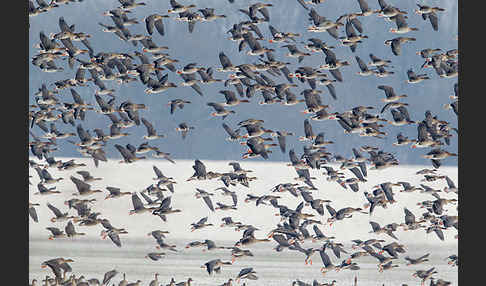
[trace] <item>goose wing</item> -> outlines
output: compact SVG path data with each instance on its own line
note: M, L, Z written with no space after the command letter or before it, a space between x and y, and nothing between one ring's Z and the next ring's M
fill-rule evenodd
M356 32L351 22L350 21L346 21L345 28L347 38L348 37L353 37L357 36Z
M166 210L164 209L169 209L169 207L171 203L171 197L169 197L171 196L167 197L163 199L159 208L159 209Z
M369 8L368 3L364 0L358 0L358 3L362 12L370 11L369 10Z
M230 136L232 138L237 138L239 132L236 132L231 129L227 124L223 123L222 125L225 130Z
M78 104L84 104L84 103L80 96L74 89L70 89L74 102ZM79 69L83 71L85 70L81 69ZM75 75L78 76L78 73Z
M400 41L396 40L392 40L391 45L392 51L395 56L399 56L401 53L401 46Z
M224 68L232 67L233 66L230 60L224 53L225 52L220 52L219 55L219 59L222 66Z
M318 227L318 226L314 224L313 229L315 233L318 238L322 238L326 237Z
M296 155L294 150L292 148L289 152L289 156L291 163L296 164L298 164L300 161Z
M144 208L144 206L141 200L136 193L135 191L132 195L132 202L134 210L139 210Z
M343 77L339 69L333 69L329 71L334 78L339 82L342 82L343 81Z
M364 72L368 71L368 68L366 64L359 56L355 56L355 58L358 64L360 69Z
M92 138L91 137L87 131L85 131L83 127L82 127L80 123L77 127L77 133L79 137L82 142L88 141Z
M333 84L327 84L327 86L326 86L331 96L334 100L337 100L337 97L335 88Z
M103 283L102 283L103 285L107 285L111 279L115 277L118 273L118 271L114 269L114 270L109 271L104 274Z
M72 182L76 185L77 188L79 193L82 193L90 189L91 186L83 181L75 177L71 176L70 178Z
M378 2L380 6L381 9L383 9L387 7L388 6L390 6L384 1L386 0L378 0Z
M30 207L28 210L30 217L36 222L38 222L38 217L36 211L34 207Z
M53 178L49 172L45 169L43 169L39 172L41 173L41 177L46 180L52 180Z
M392 190L390 185L388 184L380 184L381 187L384 193L387 200L391 202L394 201Z
M237 196L235 192L232 192L231 195L233 202L233 206L236 206L237 204Z
M381 228L379 224L375 222L371 221L369 222L372 228L373 232L379 231Z
M163 21L162 19L159 19L154 22L154 25L156 29L161 36L164 36L165 35L165 31Z
M87 171L77 171L76 173L82 176L83 178L83 180L85 180L91 177L89 172Z
M405 216L405 223L407 224L411 224L415 223L415 216L411 211L406 208L404 208Z
M363 33L363 30L361 22L357 19L359 18L353 18L355 19L351 19L350 21L353 25L356 30L360 33Z
M110 192L110 195L116 195L120 194L120 188L111 187L107 187L105 188L109 191L107 192Z
M248 274L253 272L253 268L251 267L249 268L245 268L241 270L240 271L237 277L239 278L244 276Z
M419 124L417 128L418 130L418 141L426 140L430 137L429 134L427 130L426 123L423 122L419 123Z
M124 147L118 144L115 144L115 148L117 148L117 149L120 153L124 159L125 161L130 160L130 159L133 155Z
M157 178L161 178L164 177L164 176L160 170L154 165L153 168L154 171L157 177Z
M198 176L205 176L206 174L206 169L204 164L199 160L195 160L195 165L193 167L196 172Z
M71 30L71 28L67 24L64 19L65 18L61 16L59 19L59 26L61 31L64 32L73 32L74 30L75 29Z
M404 106L400 106L397 108L398 110L406 120L410 122L411 121L410 116L406 107Z
M389 109L392 104L390 101L389 103L388 103L382 108L380 113L384 113L385 111Z
M221 112L225 111L224 107L219 103L218 103L211 102L207 103L207 105L213 107L216 111L217 112Z
M55 227L47 227L46 229L50 231L52 234L52 235L56 236L58 235L62 235L63 233L62 231Z
M385 96L388 98L395 96L395 94L393 88L391 86L381 85L376 88L383 90L385 92Z
M396 24L398 29L403 28L409 27L403 15L401 14L397 14L394 18Z
M310 123L308 119L305 119L304 122L304 132L306 137L313 137L314 135L311 124Z
M207 222L208 218L209 217L204 217L200 219L196 224L198 225L205 224Z
M444 239L444 235L441 229L436 227L435 229L434 227L434 231L439 238L439 239L443 241Z
M331 261L329 257L326 253L325 250L320 250L319 253L322 261L325 267L330 266L328 265L332 265Z
M405 118L402 113L395 109L392 109L391 111L394 121L398 122L404 120L402 119L406 119Z
M145 194L145 193L142 192L140 193L141 195L147 203L148 205L149 203L149 205L154 203L154 202L150 197Z
M279 234L276 234L272 237L279 245L284 246L289 246L289 242L288 241L283 235Z
M349 169L360 181L365 181L364 177L363 176L363 175L358 167L354 167Z
M154 24L155 20L154 22L155 15L151 15L147 17L146 18L145 20L147 32L151 35L153 34Z
M115 232L112 231L108 233L108 235L111 240L117 247L121 247L122 246L121 241L119 235Z
M283 154L284 153L286 152L286 136L281 135L281 133L280 132L276 132L279 134L278 137L277 136L279 146Z
M333 209L330 205L326 205L326 208L331 216L334 217L337 213L334 208Z
M455 189L456 187L456 186L452 180L447 176L445 178L447 182L449 188Z
M413 79L417 78L416 74L414 73L412 69L409 69L407 72L407 76L409 79Z
M297 1L301 6L307 10L309 9L306 4L304 0L297 0Z
M429 12L428 17L430 22L432 26L434 31L438 31L438 17L436 13L434 12L430 13Z
M76 233L75 230L73 223L70 221L69 221L66 226L65 229L66 234L69 236L71 236L75 234Z
M213 204L209 196L204 196L203 199L206 204L209 208L210 210L214 212L214 209Z
M418 258L417 259L417 260L421 260L426 258L429 257L430 253L428 253Z
M147 130L148 135L151 136L156 134L156 131L151 123L143 117L141 119L142 122L145 126Z
M329 32L327 33L337 40L338 38L339 40L339 33L337 28L335 27L331 27L333 28L330 28L325 31Z

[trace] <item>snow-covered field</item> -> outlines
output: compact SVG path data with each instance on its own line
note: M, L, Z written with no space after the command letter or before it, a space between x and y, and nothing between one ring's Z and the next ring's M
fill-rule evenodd
M358 276L361 285L418 285L420 280L411 276L415 270L436 267L439 273L435 276L457 284L457 268L450 267L444 259L451 254L457 254L456 229L444 230L445 240L441 242L434 233L426 234L424 230L395 232L401 244L407 246L407 252L396 261L400 267L380 274L376 268L377 260L371 257L363 257L356 260L362 269L358 271L329 272L324 278L318 270L323 265L317 252L313 258L314 264L310 266L304 264L304 254L286 249L280 253L271 249L278 244L274 241L248 247L256 256L236 261L234 265L224 267L222 273L210 278L199 266L214 258L230 259L229 250L217 250L205 254L200 248L183 249L187 243L194 240L210 239L224 246L231 246L243 235L231 228L220 228L222 217L231 216L233 220L256 226L261 230L255 232L256 238L264 238L280 220L276 209L269 205L255 206L255 202L245 203L246 194L261 195L270 193L270 189L280 183L295 182L296 172L284 162L272 162L240 161L242 168L253 170L250 175L259 178L250 183L250 189L240 185L228 188L238 194L238 210L211 212L202 200L194 197L196 187L214 193L211 201L231 204L232 200L214 189L225 185L219 180L185 182L194 172L192 168L194 161L176 160L176 165L163 160L140 161L132 164L119 164L117 159L100 163L100 168L94 168L92 159L76 158L76 162L83 162L88 166L68 171L59 171L54 168L48 169L54 178L63 177L63 181L53 185L62 193L44 196L34 195L39 178L34 169L30 168L30 202L41 204L37 209L39 224L29 220L30 248L30 278L44 278L51 270L40 269L41 262L54 257L69 257L76 261L71 264L74 273L83 273L85 277L102 279L103 273L114 268L127 274L127 281L143 280L142 285L148 285L154 272L160 273L159 281L167 284L173 275L178 282L192 276L195 285L219 285L231 277L235 278L240 269L251 265L257 271L259 280L246 282L250 285L290 285L295 278L312 284L313 279L324 281L336 279L339 285L350 285L354 275ZM53 225L64 230L65 222L49 222L53 214L45 205L48 201L65 213L68 209L64 202L77 192L69 177L73 175L80 178L76 170L89 170L92 176L104 178L91 184L93 189L100 189L104 191L87 197L96 199L91 210L102 213L99 217L109 219L113 226L126 228L130 234L121 236L123 247L118 249L109 239L103 240L99 237L102 226L77 227L77 231L86 232L86 236L73 239L48 240L49 232L45 228ZM396 203L385 209L377 207L372 215L356 213L352 218L336 222L332 226L324 225L329 216L327 212L319 219L324 223L318 226L326 236L336 236L335 241L342 242L347 250L352 254L351 239L378 238L393 242L389 236L371 234L370 219L382 225L394 222L404 223L403 207L407 207L418 217L426 211L416 204L425 200L435 200L430 194L412 193L399 193L400 187L393 187ZM311 176L318 178L313 181L318 190L312 192L314 198L329 199L336 210L346 206L361 207L367 202L362 191L371 191L373 186L385 182L409 181L412 185L419 185L423 176L414 174L418 170L430 166L399 166L379 171L369 169L366 183L359 183L360 191L356 193L343 189L338 183L325 181L324 170L311 170ZM152 214L128 215L132 205L130 196L106 200L106 186L119 187L121 191L140 192L154 182L153 165L157 166L165 176L174 178L177 183L172 197L172 207L183 212L169 215L166 223ZM180 252L168 254L166 258L156 262L143 258L147 253L157 251L155 240L146 234L157 229L169 231L166 241L177 246ZM224 172L233 170L227 161L204 161L207 171ZM279 203L294 209L303 199L293 197L290 193L273 193L281 196ZM430 261L417 266L406 266L403 256L417 257L430 252ZM214 226L191 232L190 225L206 215ZM447 175L457 184L457 167L441 167L438 173ZM445 180L424 183L436 189L443 189L446 185ZM448 205L446 214L457 215L455 205ZM309 241L303 244L304 248L322 246ZM452 193L441 193L441 197L453 198L458 196ZM317 214L310 206L305 206L303 212ZM332 262L339 263L345 258L338 259L329 252ZM347 177L355 176L350 172L344 171ZM116 285L121 275L113 279ZM76 215L75 210L69 210L70 214ZM63 161L69 158L56 158ZM307 228L313 234L312 227Z

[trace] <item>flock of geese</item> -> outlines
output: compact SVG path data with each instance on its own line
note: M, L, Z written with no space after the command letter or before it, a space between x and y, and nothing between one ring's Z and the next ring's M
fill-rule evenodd
M439 31L438 14L450 12L440 7L417 4L416 11L407 11L383 0L372 10L366 0L357 0L356 9L333 20L322 15L329 14L324 0L296 0L308 13L310 24L305 28L306 18L301 21L306 31L319 34L303 43L301 34L279 30L271 24L272 7L276 5L294 5L293 1L249 1L247 8L234 11L248 16L246 20L233 25L227 32L237 48L259 62L234 64L224 52L219 52L219 64L209 67L172 58L167 47L159 44L168 36L163 25L167 21L187 22L189 38L196 26L232 16L218 14L216 9L199 6L185 1L168 0L170 9L140 18L133 17L138 7L153 4L126 0L118 0L121 5L103 13L107 20L99 23L103 31L140 50L133 53L125 53L96 50L98 40L60 16L58 31L42 32L32 64L43 72L65 74L70 70L76 71L74 77L42 84L29 107L31 157L28 165L38 173L37 192L31 192L28 212L33 222L38 222L36 196L52 196L62 193L55 187L61 180L70 180L78 191L66 202L67 211L48 203L47 208L53 213L52 224L45 227L48 240L82 237L92 226L101 225L101 239L109 238L116 247L123 248L122 237L130 234L130 229L114 227L102 213L90 210L99 199L131 198L133 209L127 210L128 215L150 214L161 218L161 225L182 211L171 206L171 197L184 183L166 176L154 164L155 182L141 192L123 191L118 187L93 188L92 184L104 180L91 175L92 167L72 159L64 162L53 157L53 152L60 152L57 142L64 139L76 146L82 155L92 158L97 169L108 160L104 149L114 147L122 157L121 164L131 164L147 158L147 153L176 165L168 150L160 150L154 143L167 137L152 122L150 107L127 100L117 105L116 90L107 87L104 82L113 81L122 87L131 82L144 85L148 97L182 87L191 87L200 97L205 95L202 86L210 84L225 85L219 93L225 97L225 102L206 102L214 111L209 115L222 118L222 127L228 134L227 140L247 147L241 158L269 158L275 149L290 155L288 165L298 173L294 183L282 182L261 197L247 193L244 202L274 208L281 220L265 237L255 235L259 227L234 221L231 216L224 217L220 226L243 232L241 238L232 246L219 246L209 239L188 243L184 248L225 249L232 255L229 260L213 259L202 264L201 268L210 275L225 275L222 269L254 255L248 247L258 243L273 245L276 252L293 251L304 258L305 264L313 264L313 255L318 253L322 262L320 272L359 271L359 257L368 256L376 258L378 272L393 271L399 258L414 266L427 262L430 253L411 258L395 233L402 231L435 233L438 241L444 240L444 229L458 229L457 198L445 198L444 193L459 194L456 185L449 177L438 173L443 160L458 154L445 150L459 130L428 110L423 118L412 120L408 112L407 96L388 85L377 85L383 106L356 106L350 110L331 112L329 104L324 104L319 87L325 86L331 100L339 100L335 87L345 82L340 70L355 65L359 76L387 77L392 75L393 58L400 56L418 29ZM396 182L386 181L366 191L360 185L367 180L369 170L377 171L399 165L399 160L391 153L374 146L361 146L352 149L354 157L346 158L329 152L327 145L336 144L324 132L314 133L312 121L335 120L347 135L384 138L390 135L381 130L387 123L402 128L417 127L417 138L411 139L398 130L393 148L425 148L422 157L430 161L432 168L416 171L424 183L417 186L405 181ZM230 162L231 171L208 170L202 160L196 159L187 181L217 180L222 186L211 192L196 187L194 198L203 201L209 212L237 210L242 194L236 187L251 188L251 181L266 179L243 168L239 162ZM53 271L43 279L33 279L31 285L97 286L116 285L114 277L119 277L118 286L165 285L176 286L191 285L194 280L190 277L183 281L160 281L156 272L153 281L126 281L126 274L113 269L100 279L72 273L73 258L56 257L43 262L40 267ZM270 130L265 120L252 118L241 120L234 128L223 122L229 116L238 116L235 106L253 101L259 93L264 98L259 104L305 105L303 130ZM407 84L418 84L423 81L458 77L458 49L425 48L416 52L423 62L421 71L407 70ZM369 61L355 56L356 63L344 60L334 52L336 46L347 46L353 54L365 41L371 41L359 20L365 17L374 17L390 27L390 39L383 43L390 46L392 53L384 55L369 54ZM325 235L323 231L334 224L345 224L358 214L370 215L370 234L391 238L394 242L373 238L352 240L352 252L334 237ZM421 216L403 208L403 221L380 225L371 216L377 207L393 209L397 192L431 194L431 200L416 202L425 211ZM363 207L350 206L335 209L329 200L323 199L313 181L322 179L335 183L335 189L356 192L356 202L364 201ZM182 246L165 242L170 231L155 230L147 234L154 239L160 252L147 253L146 258L155 261L167 259ZM36 16L76 0L36 0L37 6L29 0L29 17ZM433 286L452 285L433 267L411 273L424 285L428 280ZM247 267L222 285L259 280L258 268ZM143 128L147 129L142 143L121 145L112 142L123 137L132 137L128 128ZM184 106L195 102L182 97L167 102L171 114L184 111ZM443 106L458 115L458 83L451 87L450 101ZM287 136L298 136L305 145L301 156L286 144ZM175 130L185 139L198 128L182 121ZM286 57L294 58L299 66L292 72L286 58L277 59L275 52L280 48L288 50ZM96 117L101 126L92 130L94 136L82 126L86 116ZM313 66L300 66L304 58L321 53L324 61ZM286 191L300 204L294 209L278 201ZM206 216L191 224L191 233L212 225ZM336 285L338 281L322 283L316 279L312 282L294 280L291 285ZM232 204L212 203L215 191L231 199ZM95 86L95 106L81 90L88 86ZM49 168L65 171L76 170L67 177L52 177ZM134 34L129 30L131 25L145 25L146 34ZM446 258L451 266L458 266L458 256L453 254ZM443 181L444 189L434 189L426 183ZM102 119L108 119L109 131L104 133ZM268 27L272 37L265 37L261 31ZM76 132L64 132L57 129L61 125ZM310 171L323 174L320 178L311 176ZM65 93L72 95L73 102L67 102ZM436 73L420 72L431 67ZM236 0L230 0L222 4L231 6ZM432 26L421 25L420 17ZM391 113L392 120L384 119L386 113ZM303 246L308 241L314 243L313 247ZM59 64L66 60L70 69ZM64 228L57 227L57 223L66 223Z

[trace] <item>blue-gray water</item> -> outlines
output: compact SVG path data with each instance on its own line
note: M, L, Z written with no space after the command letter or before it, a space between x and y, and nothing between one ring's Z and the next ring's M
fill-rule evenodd
M311 33L306 31L308 24L308 11L304 9L295 0L265 1L275 5L269 8L271 22L258 25L266 39L270 39L269 23L281 31L301 33L300 42L305 42L308 38L316 37L336 47L335 52L339 59L348 60L352 65L341 69L345 82L335 84L338 96L337 102L331 99L326 88L321 86L324 104L330 104L330 112L342 112L358 105L382 107L383 92L375 87L383 84L393 86L397 94L408 94L406 100L412 120L421 121L424 117L424 111L429 110L440 119L450 121L452 127L457 127L456 115L450 110L443 110L442 105L452 102L449 97L458 78L448 79L439 78L431 68L423 70L433 79L414 85L406 83L406 71L411 67L418 73L423 61L415 52L425 48L441 48L445 51L456 48L458 31L457 0L442 1L436 4L447 10L439 13L439 32L434 32L429 22L414 13L415 1L386 1L408 12L408 24L420 30L406 35L416 37L417 41L403 45L402 55L394 57L389 46L383 45L384 41L398 36L387 31L395 25L376 16L359 17L364 27L364 34L369 35L354 53L326 33ZM224 97L217 91L226 89L223 84L201 85L205 96L201 97L189 87L179 87L154 96L147 96L143 91L145 87L139 81L121 86L106 81L107 88L116 88L116 105L128 99L136 103L146 103L149 109L140 113L167 137L156 143L160 148L178 158L193 159L236 160L244 152L242 146L224 141L227 135L221 126L222 120L209 115L213 110L205 103L223 101ZM257 57L248 56L245 52L238 53L237 43L230 41L226 32L233 24L248 19L246 15L238 11L257 1L236 1L233 5L224 0L188 1L200 7L214 7L216 14L226 14L227 18L208 23L197 23L194 33L188 34L187 24L165 19L166 36L153 35L154 42L161 46L168 46L171 57L180 61L175 67L179 68L194 61L206 67L221 67L217 56L222 50L235 65L258 62ZM39 32L54 33L59 32L58 19L62 15L70 25L75 23L76 31L88 32L95 54L102 51L119 52L141 51L141 44L135 47L118 39L114 34L102 32L98 22L111 25L113 20L101 14L120 5L116 0L86 1L61 6L43 14L30 18L29 43L29 57L34 56L37 51L33 47L39 40ZM396 154L400 162L408 164L427 164L428 160L419 157L425 151L392 147L396 134L401 131L405 135L415 139L418 131L415 125L396 127L388 125L382 129L390 135L383 139L369 138L343 134L343 130L336 121L312 122L315 133L325 132L328 139L340 143L329 147L330 152L351 156L351 148L363 145L374 145ZM308 117L300 113L304 108L303 104L289 107L280 105L260 106L261 94L256 94L249 104L242 104L231 109L236 111L236 115L230 115L224 122L235 128L237 122L249 118L259 118L265 120L265 127L274 130L285 130L294 132L296 136L287 137L288 149L294 148L301 153L302 145L296 138L303 134L303 120ZM354 56L360 56L365 62L369 62L369 53L392 61L394 75L386 78L356 76L358 69ZM70 70L66 62L56 60L65 70L58 73L44 73L29 63L29 98L33 103L33 94L43 83L51 84L55 81L74 77L76 70ZM146 0L147 6L135 8L129 17L139 19L140 23L128 27L132 34L147 34L143 18L152 13L166 14L170 2ZM329 1L314 7L319 14L333 20L345 13L360 11L357 1ZM288 50L281 45L262 42L265 46L274 48L277 60L292 62L289 68L292 72L299 66L317 66L324 63L324 57L322 53L306 57L302 63L297 65L297 59L284 57ZM81 123L85 129L101 128L107 133L110 122L106 116L89 111L86 120ZM142 143L146 128L142 125L128 129L132 136L118 140L119 144L131 143L135 145ZM90 82L87 87L75 87L76 91L88 102L96 105L93 94L97 88ZM168 101L177 98L193 101L171 116L166 105ZM184 141L174 129L182 121L197 128ZM59 150L53 156L79 156L74 146L61 141ZM287 161L289 155L274 151L269 158L274 161ZM59 93L63 101L72 102L70 92L68 88ZM105 149L110 157L120 157L111 143ZM183 80L176 74L169 71L169 80L179 85ZM296 82L299 86L291 90L296 94L309 87L307 83ZM457 137L453 137L446 149L453 152L457 149ZM62 131L75 131L72 126L58 122L57 127ZM457 165L457 158L448 158L442 162L447 165ZM377 1L368 0L371 9L379 8ZM276 83L283 83L287 80L283 77L273 78ZM227 74L216 72L214 78L226 78ZM32 130L38 135L43 133L37 126ZM303 44L297 43L298 48L304 51ZM388 111L383 117L392 119ZM340 35L344 35L344 29L340 28ZM80 59L89 60L85 54ZM73 44L82 47L78 41Z

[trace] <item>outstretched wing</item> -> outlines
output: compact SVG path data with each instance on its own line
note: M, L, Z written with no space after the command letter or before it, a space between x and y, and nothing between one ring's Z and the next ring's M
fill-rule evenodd
M206 196L204 197L203 198L203 199L206 204L209 208L210 210L214 212L214 209L213 204L210 198L211 197Z
M325 236L322 232L318 227L316 224L314 224L313 229L317 237L325 237Z
M375 232L381 229L380 225L378 223L371 221L369 222L374 232Z
M325 267L326 267L332 264L329 257L325 252L324 250L320 250L319 253L322 261Z
M441 229L439 228L435 228L434 231L439 238L439 239L443 241L444 239L444 235Z
M236 206L237 204L237 197L236 193L232 192L234 193L231 193L231 195L233 202L233 206Z
M112 231L111 233L110 231L108 235L111 240L117 247L121 247L122 246L119 235L116 233Z
M136 210L144 208L143 204L141 200L137 195L138 194L134 193L132 195L132 203L135 211Z
M154 203L154 202L149 196L142 192L140 193L141 195L147 203L148 205L149 203L149 205Z
M75 231L74 226L72 222L73 221L69 221L66 226L65 229L66 234L69 236L75 234Z
M227 56L222 52L219 53L219 58L222 66L224 67L222 68L225 68L233 66L231 62Z
M330 206L331 205L326 205L326 208L331 216L335 216L336 214L336 213L335 209Z
M54 236L59 235L63 234L62 233L58 228L52 227L47 227L46 229L50 231Z
M404 208L405 216L405 222L406 224L410 224L415 223L415 215L410 211L406 208Z
M447 178L445 178L447 182L449 188L455 189L456 187L453 181L447 176L445 177Z
M205 218L201 218L196 224L198 224L198 225L206 223L208 219L208 217L203 217Z
M144 118L142 117L141 119L143 124L144 124L147 129L148 134L151 135L156 133L156 132L152 124Z
M164 36L165 35L164 26L162 19L158 19L160 20L155 21L155 27L157 31L158 31L161 36Z
M112 270L107 272L106 272L103 279L103 285L107 285L112 278L118 274L118 271L116 270Z
M159 178L164 177L161 171L160 171L154 164L153 169L158 179Z
M232 138L234 138L238 137L238 132L233 131L227 124L223 123L222 125L225 130L230 136Z
M71 176L70 178L71 180L76 186L79 192L81 193L85 191L90 189L91 186L83 181L75 177Z
M63 214L60 212L61 211L49 203L47 203L47 207L53 212L56 217L61 217Z
M36 211L34 207L30 207L28 210L29 214L34 221L37 222L38 222L38 217Z
M421 260L426 258L431 254L429 253L426 254L418 258L417 260Z

